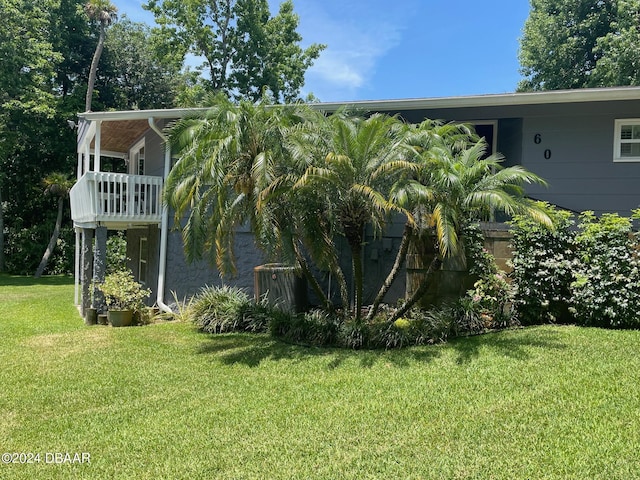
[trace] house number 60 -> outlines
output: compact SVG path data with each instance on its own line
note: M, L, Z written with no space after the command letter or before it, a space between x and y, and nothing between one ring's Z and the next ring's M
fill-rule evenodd
M542 141L542 137L540 133L538 133L534 135L534 143L537 144L541 144ZM551 158L552 154L550 149L545 149L544 152L544 158L547 159L547 160Z

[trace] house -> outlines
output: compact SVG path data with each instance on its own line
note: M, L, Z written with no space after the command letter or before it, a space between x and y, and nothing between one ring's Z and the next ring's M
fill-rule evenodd
M609 88L454 97L352 102L354 106L367 111L401 115L408 122L419 122L426 118L471 123L493 150L506 156L505 166L520 164L547 180L550 187L531 186L527 195L573 211L618 212L626 216L640 204L640 87ZM87 308L91 297L91 280L103 278L107 230L121 229L127 232L127 251L135 277L154 291L156 304L165 309L173 291L180 297L196 292L202 285L219 283L218 274L205 262L190 265L185 262L180 234L171 230L171 216L161 203L162 185L172 166L172 155L164 143L163 129L169 122L194 111L189 109L143 111L91 112L79 114L77 182L71 192L72 216L76 230L76 302ZM401 234L401 226L392 224L383 237L367 245L365 255L370 280L378 278L390 267ZM265 261L254 245L251 231L240 231L237 238L239 250L237 285L253 290L253 268ZM114 158L126 161L126 173L110 173ZM321 103L313 106L331 112L345 103ZM391 296L400 296L404 290L401 285ZM372 281L367 288L372 292L377 288ZM91 247L95 238L95 256Z

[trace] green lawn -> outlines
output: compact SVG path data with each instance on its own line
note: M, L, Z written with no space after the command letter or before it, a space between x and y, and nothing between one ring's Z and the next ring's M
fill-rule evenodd
M64 278L30 279L0 276L0 452L40 453L40 464L0 464L0 478L49 479L451 479L462 478L513 479L625 479L640 478L640 332L560 327L542 327L508 331L450 342L446 345L391 351L353 351L313 349L286 345L263 336L234 334L217 336L202 335L186 324L170 323L120 329L84 326L73 305L73 283ZM53 452L89 453L90 463L72 465L47 463Z

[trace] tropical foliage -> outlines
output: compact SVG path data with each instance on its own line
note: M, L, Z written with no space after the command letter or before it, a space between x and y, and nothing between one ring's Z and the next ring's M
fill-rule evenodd
M404 245L372 308L368 309L367 324L375 319L385 293L397 274L409 246L432 233L436 253L428 271L433 274L445 259L455 257L466 263L467 256L460 237L465 228L497 211L528 216L541 223L552 224L544 209L524 199L522 184L544 181L520 167L502 168L500 155L486 155L486 144L467 127L428 121L410 127L398 118L380 114L367 116L343 109L328 116L306 105L280 106L242 102L235 104L221 98L203 115L178 121L170 130L170 143L180 157L168 178L164 200L176 210L175 223L182 231L188 260L206 257L224 274L233 273L233 235L236 228L249 222L268 256L296 265L305 274L324 308L332 310L332 298L327 297L314 273L330 270L339 287L342 315L349 311L354 318L353 338L362 338L363 292L362 254L365 228L379 235L392 214L406 218ZM408 313L432 280L428 274L425 282L400 307L390 312L388 322L393 323ZM344 273L340 250L346 244L351 266L350 278Z
M53 196L57 198L57 215L54 229L47 247L44 253L41 261L36 271L35 276L37 278L41 276L48 264L52 254L56 246L62 225L64 204L65 200L68 199L73 182L67 175L59 172L55 172L43 179L44 191L45 194Z
M85 6L85 11L90 20L98 24L99 28L99 35L95 51L93 56L89 73L87 90L85 101L85 111L91 111L91 106L94 87L97 73L98 65L104 46L106 35L106 28L110 25L117 19L117 8L108 0L89 0Z

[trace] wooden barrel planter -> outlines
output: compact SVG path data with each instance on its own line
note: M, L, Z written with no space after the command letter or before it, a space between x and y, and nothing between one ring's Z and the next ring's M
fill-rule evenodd
M295 313L304 311L307 307L307 287L305 279L299 271L295 267L277 263L272 263L258 266L254 268L254 288L256 301L266 298L268 303L284 311Z
M456 301L472 288L477 279L469 273L467 267L462 259L453 257L444 259L441 268L433 273L430 278L427 278L427 271L436 254L434 239L427 238L422 241L412 242L406 260L406 287L405 294L408 299L420 286L425 281L429 282L429 288L416 305L421 308L427 309L447 303Z

